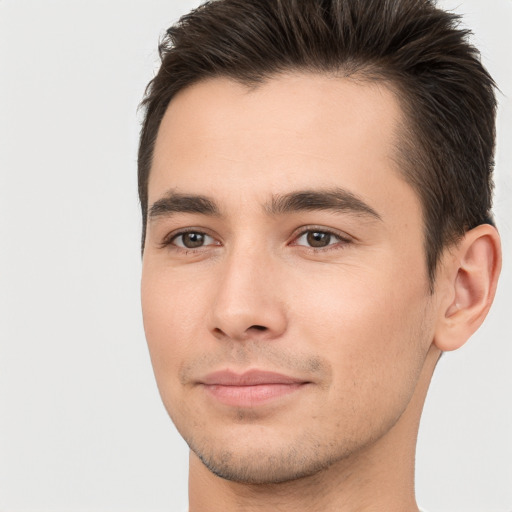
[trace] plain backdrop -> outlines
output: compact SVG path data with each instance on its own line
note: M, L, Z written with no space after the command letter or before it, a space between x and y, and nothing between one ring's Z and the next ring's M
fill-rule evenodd
M145 86L158 67L157 42L164 29L199 2L180 0L0 0L0 512L170 512L184 509L187 491L187 449L160 404L144 339L139 300L140 258L139 249L140 223L136 187L136 150L140 118L136 110ZM512 512L512 257L512 0L444 0L441 5L465 14L465 24L475 30L474 43L481 49L484 61L500 86L495 210L504 245L504 268L496 303L485 324L463 349L444 356L435 374L420 430L417 461L417 491L419 504L431 512Z

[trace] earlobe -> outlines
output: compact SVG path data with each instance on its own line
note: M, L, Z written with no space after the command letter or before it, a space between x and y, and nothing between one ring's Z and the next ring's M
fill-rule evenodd
M495 295L498 277L501 269L501 247L499 234L493 226L484 223L467 232L458 245L450 251L451 257L445 274L448 281L448 291L445 303L441 304L440 315L433 343L442 351L450 351L461 347L478 328L486 317Z

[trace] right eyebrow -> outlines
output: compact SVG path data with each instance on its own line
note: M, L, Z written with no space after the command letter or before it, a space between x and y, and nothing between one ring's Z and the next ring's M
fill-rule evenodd
M194 213L211 216L219 216L220 212L215 202L205 196L182 194L171 191L163 197L152 204L148 211L148 217L150 221L159 217L166 216L170 216L176 213Z
M317 190L306 190L294 192L287 194L273 196L270 204L266 206L267 212L272 215L276 215L302 211L331 211L337 213L349 213L357 215L365 216L379 220L383 220L378 212L360 198L351 192L341 188L333 188L335 189Z

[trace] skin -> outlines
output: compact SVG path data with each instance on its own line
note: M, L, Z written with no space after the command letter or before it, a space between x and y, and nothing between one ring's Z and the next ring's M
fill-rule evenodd
M414 511L414 455L418 425L428 385L441 350L458 348L482 321L492 300L499 267L499 241L493 227L479 227L443 256L433 295L429 291L423 243L423 220L419 199L400 174L395 153L403 114L394 95L386 86L312 74L289 74L273 78L253 89L221 77L196 84L180 92L172 101L159 129L149 183L150 214L143 260L142 301L145 330L160 395L174 423L190 447L190 512L274 510L279 511ZM232 406L221 403L200 384L207 374L226 369L239 373L254 369L278 372L307 383L291 393L254 406ZM342 190L364 203L369 210L344 202L342 208L277 208L289 194L307 191L322 197ZM210 210L197 206L196 196L208 198ZM325 246L311 247L315 232Z

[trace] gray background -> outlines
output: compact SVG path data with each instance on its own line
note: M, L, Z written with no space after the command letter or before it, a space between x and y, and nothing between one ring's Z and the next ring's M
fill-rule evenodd
M137 105L158 64L156 48L159 34L198 1L124 0L0 0L0 512L155 512L180 510L186 503L187 451L160 404L145 344L139 307L139 217L136 188ZM495 306L486 323L464 348L443 358L435 375L420 432L417 462L418 502L430 512L508 512L512 510L512 330L510 322L512 295L512 221L512 0L445 0L440 5L465 13L465 23L473 29L485 62L501 87L498 143L496 212L504 243L505 266Z

